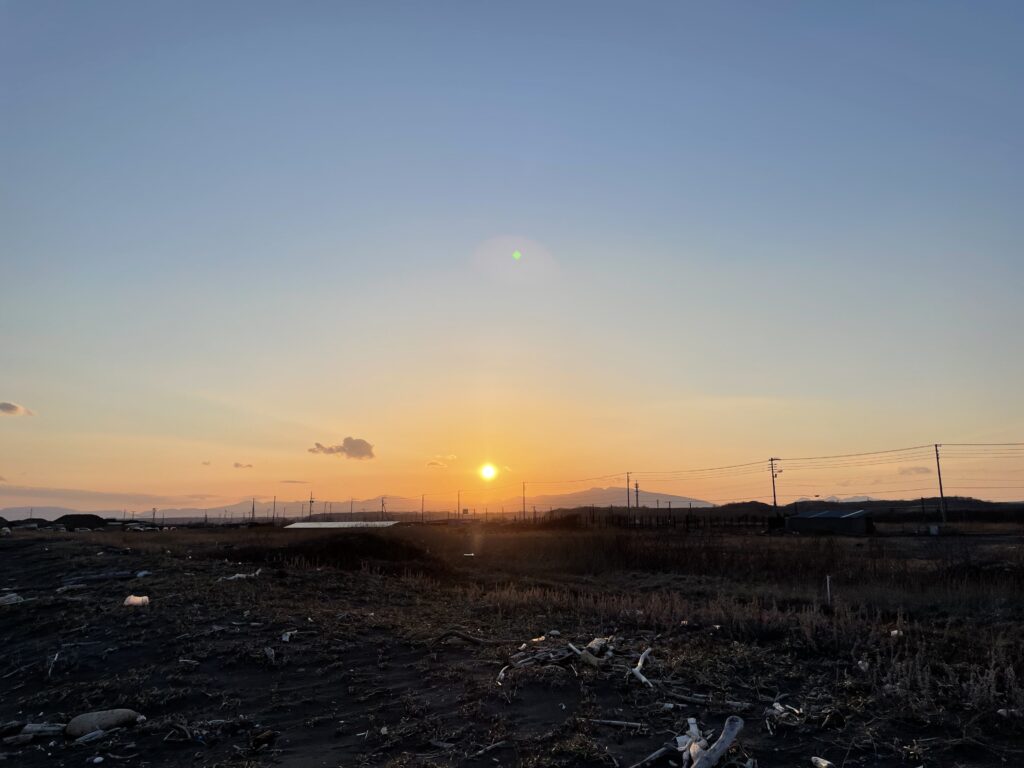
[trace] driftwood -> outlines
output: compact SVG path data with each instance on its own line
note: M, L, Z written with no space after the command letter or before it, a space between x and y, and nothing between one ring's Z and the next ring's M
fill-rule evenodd
M455 628L450 628L431 641L431 644L438 644L451 637L457 638L475 645L484 645L490 643L487 640L474 636Z
M724 699L720 700L711 695L693 694L685 694L666 689L663 695L678 701L691 704L706 705L719 704L731 710L736 710L745 711L754 707L751 703Z
M469 759L480 757L496 749L506 746L507 742L505 741L499 741L488 746L469 756Z
M506 672L511 665L505 665L499 672L496 679L496 685L501 686L505 678Z
M571 643L567 643L568 648L579 657L581 661L595 668L600 668L602 664L602 660L590 652L591 643L583 650L581 650Z
M49 723L30 723L25 725L21 731L21 734L29 734L35 736L54 736L63 734L65 729L65 724Z
M650 688L654 687L650 680L645 677L642 673L641 670L645 661L651 652L652 648L647 648L641 655L635 667L632 668L628 671L643 684Z
M742 718L733 715L727 718L720 735L713 745L701 752L694 762L693 768L712 768L717 765L736 739L745 724Z
M588 719L587 722L598 725L603 725L627 728L640 729L645 727L643 723L638 722L600 719Z
M682 735L677 737L672 741L667 743L657 750L649 755L638 763L633 764L630 768L640 768L666 755L673 754L677 754L681 757L684 768L688 765L690 759L689 754L689 748L692 743L692 738L688 735Z

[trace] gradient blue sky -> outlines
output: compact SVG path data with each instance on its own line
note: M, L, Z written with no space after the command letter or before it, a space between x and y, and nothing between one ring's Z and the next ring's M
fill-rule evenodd
M624 469L706 466L773 455L854 451L938 441L1019 439L1024 430L1020 291L1024 281L1024 47L1024 6L1018 3L730 3L44 2L0 2L0 398L34 410L32 417L0 417L0 477L24 489L0 501L45 503L47 488L225 498L278 492L276 482L296 475L340 496L455 488L486 459L508 468L509 477L577 477ZM375 444L375 460L353 461L306 452L315 441L334 445L350 434ZM426 468L435 455L458 455L460 466ZM525 259L512 263L506 245L522 242Z

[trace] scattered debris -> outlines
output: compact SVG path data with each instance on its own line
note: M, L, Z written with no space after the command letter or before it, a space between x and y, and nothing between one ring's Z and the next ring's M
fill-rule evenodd
M814 768L835 768L835 765L830 761L823 758L814 756L810 760Z
M280 638L282 642L290 642L291 638L297 634L298 634L298 630L290 630L283 632Z
M134 607L149 606L150 601L148 596L142 596L130 595L125 598L123 605L127 607Z
M223 576L217 579L218 582L225 581L231 581L249 579L258 577L262 571L262 568L258 568L256 571L249 573L236 573L231 576Z
M26 600L16 593L10 593L0 596L0 606L5 606L17 604L24 602Z

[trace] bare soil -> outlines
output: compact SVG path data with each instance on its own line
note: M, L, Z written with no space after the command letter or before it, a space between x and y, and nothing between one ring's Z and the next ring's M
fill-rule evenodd
M19 533L0 542L0 587L26 601L0 607L0 723L8 740L26 723L65 723L82 712L128 706L146 716L144 724L113 731L85 746L56 735L0 745L0 758L19 766L80 766L101 756L104 766L632 766L697 719L713 740L728 714L740 714L747 721L729 765L808 766L815 755L841 766L999 766L1024 764L1024 721L996 710L1021 707L1022 627L1019 606L1007 603L987 566L957 577L962 591L934 595L923 588L873 605L872 586L837 579L834 605L823 605L819 588L794 577L736 582L718 575L686 572L529 566L549 538L560 549L574 532L548 532L539 539L481 530L455 532L307 535L239 531L96 534ZM610 634L616 653L593 668L567 649ZM653 688L627 673L645 648L653 649L643 669ZM1019 542L993 544L1010 570ZM128 594L149 596L148 608L123 607ZM640 727L597 724L594 719L639 723ZM920 543L909 543L914 564L921 562Z

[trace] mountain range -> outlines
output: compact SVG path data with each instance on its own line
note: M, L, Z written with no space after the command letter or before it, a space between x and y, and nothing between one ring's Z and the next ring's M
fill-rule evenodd
M596 488L561 494L527 495L526 500L527 509L547 510L553 508L626 506L626 487ZM211 517L242 517L252 512L253 499L247 499L232 504L203 508L189 507L156 509L156 519L201 519L207 514ZM87 512L103 517L122 518L126 513L120 509L83 510L49 506L45 507L9 507L0 509L0 516L10 521L28 518L55 519L63 515ZM715 506L709 502L691 497L639 490L639 506L681 509L690 507L705 508ZM367 499L316 501L314 511L319 514L329 509L334 512L380 512L382 496ZM524 500L520 496L485 502L479 502L468 497L462 499L463 508L480 512L504 509L508 512L521 509ZM386 509L391 512L419 512L420 500L416 498L383 495ZM276 511L279 516L298 517L308 514L308 500L277 500ZM427 500L426 509L433 511L453 509L455 498L435 498ZM259 497L255 502L257 517L269 517L273 508L271 500ZM138 519L149 519L153 510L137 510L132 515ZM630 491L629 504L635 504L637 497L635 491Z

